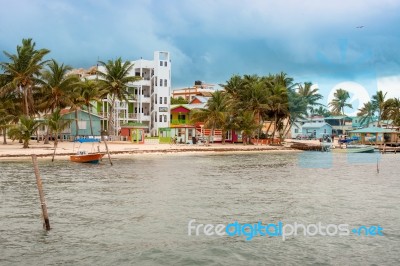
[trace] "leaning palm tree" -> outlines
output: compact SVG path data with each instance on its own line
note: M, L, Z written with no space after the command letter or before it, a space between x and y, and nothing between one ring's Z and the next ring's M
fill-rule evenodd
M104 72L99 70L97 72L99 79L99 86L104 92L104 96L108 95L109 99L110 99L108 111L109 111L108 124L108 133L113 135L117 135L117 130L114 125L114 112L116 100L123 101L127 100L126 96L129 85L133 82L141 79L142 78L130 74L134 65L127 61L123 63L121 58L115 60L110 60L106 62L99 61L99 63L105 70Z
M288 89L280 83L278 82L272 85L269 89L269 94L267 108L267 113L269 117L273 118L274 127L272 135L272 138L274 138L278 125L283 119L287 118L290 114L289 108L288 93ZM269 128L267 131L268 132Z
M19 94L22 101L24 114L29 116L34 109L33 89L37 83L38 78L41 70L46 61L43 61L43 57L51 51L44 49L35 50L35 43L30 39L22 39L22 46L17 46L17 54L12 54L5 52L4 53L9 60L9 62L4 62L0 63L1 68L4 70L4 75L8 76L10 81L3 86L3 92L14 92Z
M309 82L304 82L304 84L298 84L298 89L297 93L304 99L307 105L307 109L311 112L315 106L322 106L322 104L317 102L323 98L323 96L322 95L318 93L318 88L312 88L313 83Z
M13 140L18 139L22 139L23 141L23 148L29 148L29 141L31 137L36 131L42 123L39 121L24 115L20 117L20 121L19 124L11 128L10 129L8 133L9 133L9 137Z
M400 126L400 98L391 98L385 101L385 106L384 111L382 114L383 119L392 120L392 127L396 126Z
M357 116L359 116L361 117L360 121L360 125L367 125L371 122L373 121L374 115L376 111L376 106L371 102L366 102L362 108L361 108L357 114Z

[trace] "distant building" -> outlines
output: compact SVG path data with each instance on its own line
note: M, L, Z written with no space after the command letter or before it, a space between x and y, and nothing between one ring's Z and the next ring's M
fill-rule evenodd
M326 117L324 118L325 122L331 125L332 127L333 133L334 135L338 135L345 134L350 131L353 130L353 120L351 117L347 116L339 115L341 116L332 116Z
M63 130L60 134L62 139L73 140L78 133L77 137L101 136L101 120L103 118L95 114L91 114L89 119L89 113L84 110L78 110L77 124L76 122L75 111L71 111L70 109L64 109L59 113L62 115L62 119L71 121L66 129ZM89 124L91 119L91 125ZM91 134L93 129L93 135ZM78 131L77 129L78 126Z
M122 125L130 123L140 123L146 126L145 133L149 134L152 136L158 136L158 129L162 127L169 127L170 111L171 75L171 62L169 52L161 51L155 51L152 60L147 60L141 59L130 62L134 65L131 71L130 75L143 77L141 80L129 84L126 101L115 101L113 112L114 122L114 132L109 132L110 135L118 136ZM112 102L111 96L109 95L100 102L95 111L102 119L102 129L107 130L107 123L109 115L109 106ZM72 71L78 74L83 78L96 79L96 67L93 67L86 71L79 69ZM98 71L106 72L105 67L99 66Z
M216 84L207 84L201 81L195 81L195 84L191 87L177 89L173 90L171 94L173 98L177 99L181 97L189 102L191 102L196 96L211 97L212 93L214 93L216 89L215 88Z
M305 135L310 136L314 133L314 129L320 128L325 122L324 117L320 116L316 116L308 118L300 119L299 119L294 122L291 128L291 132L290 136L286 136L290 138L304 137ZM316 138L321 133L319 129L316 131ZM305 129L303 130L303 125L306 125ZM330 131L332 135L332 127ZM313 125L319 125L314 127ZM306 131L308 130L309 132Z

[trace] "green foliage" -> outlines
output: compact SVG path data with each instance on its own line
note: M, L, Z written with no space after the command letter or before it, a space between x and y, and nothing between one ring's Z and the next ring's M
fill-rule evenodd
M19 124L11 128L8 132L10 139L15 140L15 139L19 139L23 140L23 148L29 148L29 141L41 124L41 122L27 116L21 116L19 120Z
M114 135L118 135L115 131L113 117L113 107L116 100L126 100L127 97L128 85L130 83L141 79L141 77L133 76L132 77L129 73L133 66L129 61L123 63L121 58L114 60L109 60L106 62L99 61L99 64L105 68L106 72L97 71L99 78L99 87L103 92L103 96L109 95L111 99L111 103L109 105L109 109L108 126L109 134Z
M180 97L176 98L171 97L171 104L187 104L189 103L188 100L184 99L183 97L179 96Z

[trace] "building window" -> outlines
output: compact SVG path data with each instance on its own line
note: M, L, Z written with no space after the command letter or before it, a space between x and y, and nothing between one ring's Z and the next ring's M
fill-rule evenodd
M163 66L163 61L160 61L160 66Z
M84 129L82 130L87 129L87 122L85 121L78 121L78 128L80 129Z
M164 115L164 122L167 122L167 115Z
M164 97L164 104L167 104L167 97Z
M155 104L157 104L157 93L155 96Z
M159 87L160 86L164 85L162 84L163 80L164 79L160 79Z
M184 114L178 114L178 120L184 120L182 121L186 120L186 115Z
M159 115L159 121L162 122L162 115Z
M167 79L164 79L164 87L167 87Z
M328 130L324 129L324 134L328 132L326 131Z
M160 104L162 104L162 97L160 97Z
M167 61L165 61L164 64L165 67L167 67Z
M156 123L157 121L157 113L155 113L154 120Z
M296 127L294 130L294 133L298 133L298 129Z

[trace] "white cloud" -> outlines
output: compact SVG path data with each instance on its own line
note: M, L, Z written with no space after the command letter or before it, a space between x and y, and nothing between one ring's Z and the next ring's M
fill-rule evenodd
M390 76L378 78L377 82L378 88L378 90L382 90L383 92L387 92L387 98L394 98L392 97L400 98L400 75L395 75L397 76Z

